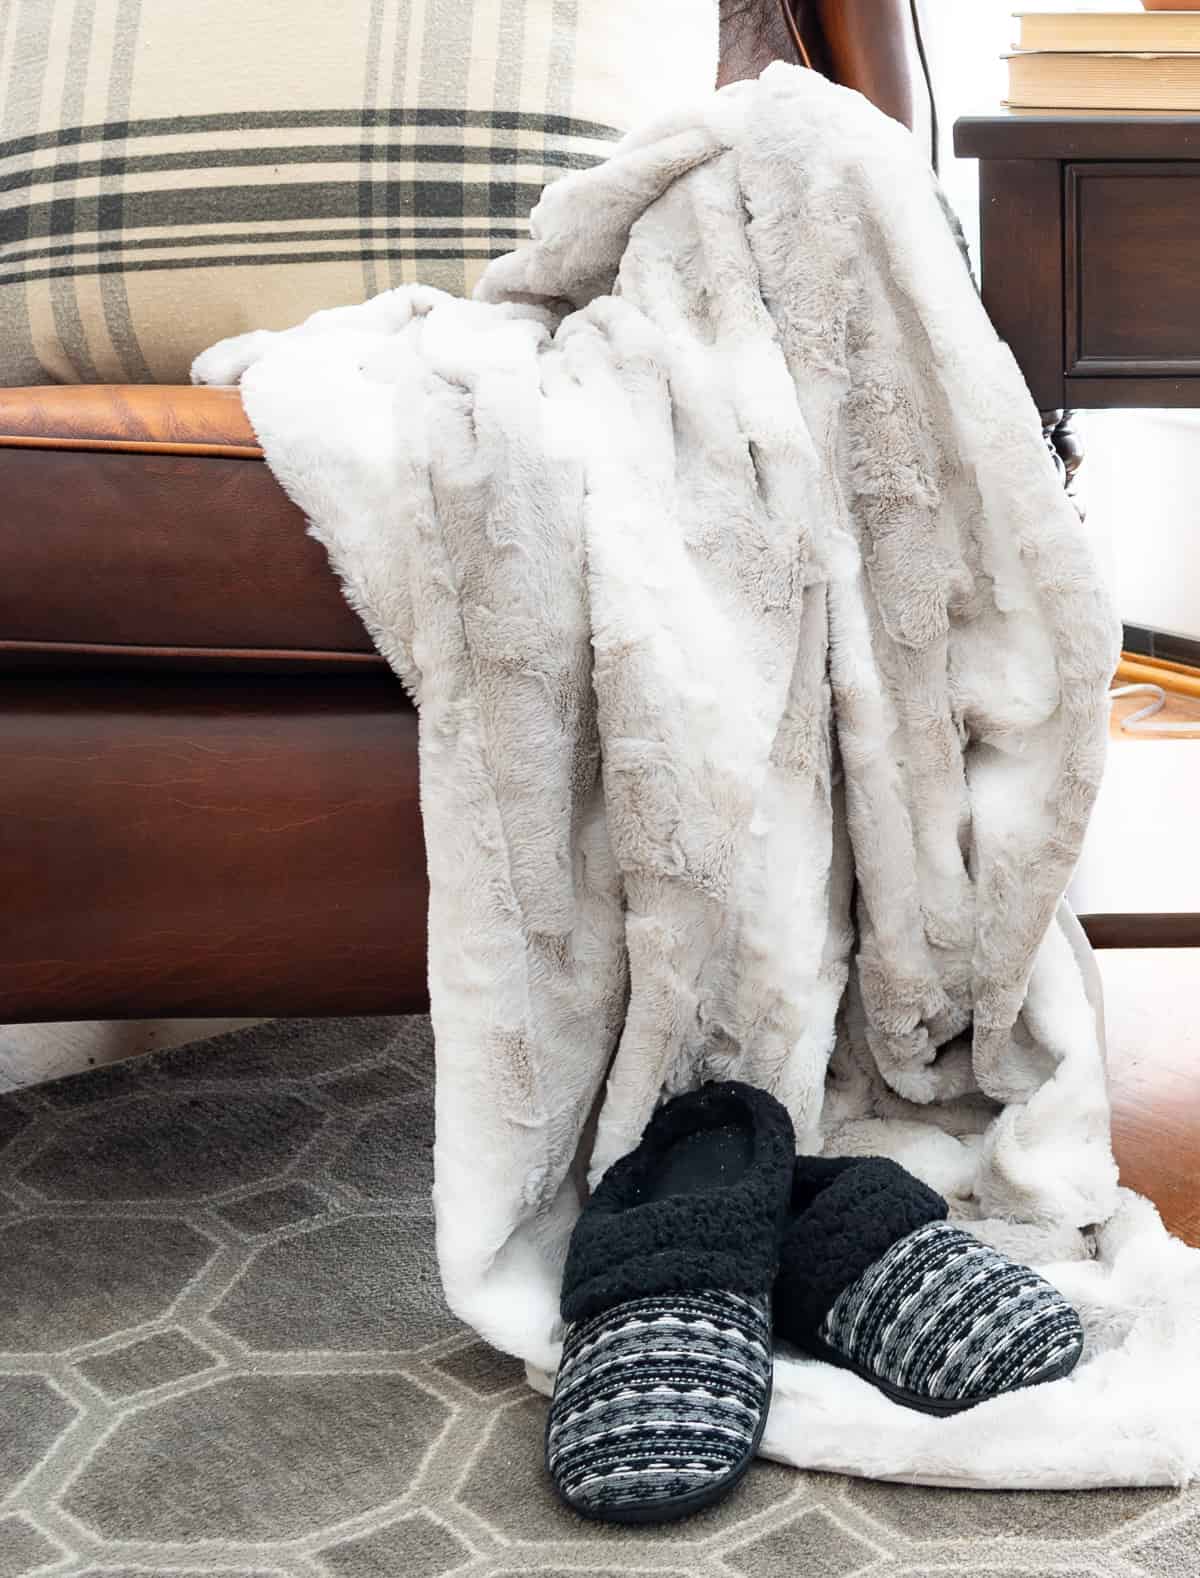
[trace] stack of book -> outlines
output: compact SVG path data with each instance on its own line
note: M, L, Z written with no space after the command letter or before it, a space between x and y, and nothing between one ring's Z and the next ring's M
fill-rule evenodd
M1200 111L1200 10L1193 11L1051 12L1018 14L1019 34L1015 51L1007 57L1009 69L1008 105L1021 108Z

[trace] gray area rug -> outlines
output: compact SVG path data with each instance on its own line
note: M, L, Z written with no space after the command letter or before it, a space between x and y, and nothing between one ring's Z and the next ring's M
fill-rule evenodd
M447 1313L438 1290L431 1215L432 1061L426 1020L281 1021L0 1098L0 1578L221 1573L227 1578L512 1578L525 1574L603 1578L918 1578L957 1572L987 1578L1058 1574L1082 1578L1195 1578L1200 1572L1200 1491L1132 1490L1034 1494L941 1491L808 1475L761 1462L724 1506L679 1526L627 1533L586 1525L556 1505L541 1474L545 1401L528 1392L517 1364L485 1347Z

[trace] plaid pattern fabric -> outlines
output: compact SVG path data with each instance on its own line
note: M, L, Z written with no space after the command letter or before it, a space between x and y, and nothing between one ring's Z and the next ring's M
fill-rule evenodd
M185 381L193 355L218 338L254 327L285 327L321 307L343 304L413 280L466 294L489 259L511 249L528 233L527 216L546 181L601 161L614 139L657 106L710 88L716 71L716 0L428 0L198 0L184 7L158 0L11 0L0 12L0 382Z

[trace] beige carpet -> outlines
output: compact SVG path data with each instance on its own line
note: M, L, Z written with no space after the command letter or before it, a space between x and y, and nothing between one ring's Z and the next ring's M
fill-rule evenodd
M515 1363L488 1350L453 1320L440 1302L432 1247L430 1049L425 1020L271 1022L161 1055L0 1096L0 1578L130 1578L214 1572L230 1578L512 1578L525 1574L606 1578L914 1578L955 1573L991 1578L1060 1574L1081 1578L1196 1578L1200 1573L1200 1493L1145 1490L1067 1494L958 1493L848 1481L760 1464L723 1507L677 1527L627 1533L586 1525L556 1506L541 1475L545 1402L528 1392Z

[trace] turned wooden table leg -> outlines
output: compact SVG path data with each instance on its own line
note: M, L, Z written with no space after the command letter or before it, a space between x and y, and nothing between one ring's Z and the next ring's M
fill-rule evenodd
M1048 409L1041 412L1044 439L1058 469L1068 495L1082 519L1086 513L1076 479L1083 457L1082 439L1074 425L1075 411L1060 409Z

